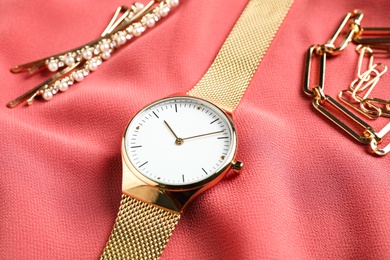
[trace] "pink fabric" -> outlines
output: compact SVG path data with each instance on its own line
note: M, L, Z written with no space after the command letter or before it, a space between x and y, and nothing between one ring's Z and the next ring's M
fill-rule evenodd
M26 74L14 75L9 72L11 66L54 54L85 43L99 35L117 6L131 3L117 0L105 1L84 0L52 1L41 0L27 1L1 0L0 5L0 126L0 259L97 259L103 249L117 214L121 191L121 171L120 148L122 133L129 119L145 104L173 93L189 91L206 71L247 1L243 0L186 0L163 22L136 41L123 48L80 84L73 86L64 94L56 95L51 102L36 101L32 107L21 106L11 110L5 107L6 103L45 79L50 74L31 76ZM307 47L314 43L325 43L342 17L350 10L360 7L365 13L364 26L390 26L388 1L354 1L296 0L258 69L234 116L240 140L238 158L246 164L240 176L231 175L200 196L188 207L173 234L161 259L390 259L390 174L390 155L379 159L367 153L365 147L353 141L311 108L310 101L301 91L304 57ZM351 47L346 53L331 61L327 79L329 94L351 81L355 71L356 55Z

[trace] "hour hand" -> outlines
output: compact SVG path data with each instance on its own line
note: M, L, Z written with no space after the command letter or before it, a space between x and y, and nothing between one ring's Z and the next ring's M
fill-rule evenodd
M180 145L183 144L184 139L181 138L176 135L176 134L167 122L164 120L165 125L166 125L172 134L174 135L175 139L175 143L176 145Z
M179 138L170 126L167 122L167 121L164 120L164 124L165 124L176 139L178 139Z

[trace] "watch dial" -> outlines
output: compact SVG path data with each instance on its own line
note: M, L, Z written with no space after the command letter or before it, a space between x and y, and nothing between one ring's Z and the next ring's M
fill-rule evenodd
M236 142L233 128L227 116L218 108L208 102L192 97L183 96L163 99L150 105L139 112L130 123L125 133L125 147L128 158L133 167L146 177L160 184L178 186L193 184L212 177L227 165L233 158Z

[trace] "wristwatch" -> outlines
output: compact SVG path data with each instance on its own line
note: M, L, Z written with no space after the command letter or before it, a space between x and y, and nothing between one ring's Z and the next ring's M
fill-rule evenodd
M255 71L257 66L291 5L293 0L250 0L208 71L194 88L185 94L176 94L151 103L139 111L130 122L125 130L122 142L122 160L123 166L122 199L118 215L112 232L100 259L158 259L179 219L182 211L195 197L221 180L230 169L240 173L243 163L236 160L237 146L237 137L231 114L238 104Z

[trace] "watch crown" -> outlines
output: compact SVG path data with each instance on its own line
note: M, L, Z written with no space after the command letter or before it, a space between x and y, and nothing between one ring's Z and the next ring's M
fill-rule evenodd
M235 161L235 163L233 160L232 164L232 168L235 173L241 173L242 168L243 166L243 162L239 161Z

